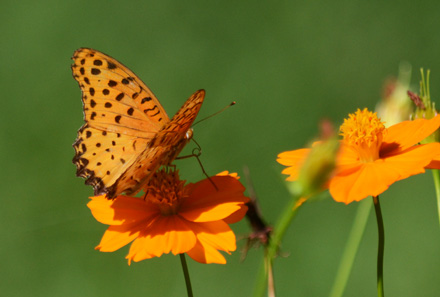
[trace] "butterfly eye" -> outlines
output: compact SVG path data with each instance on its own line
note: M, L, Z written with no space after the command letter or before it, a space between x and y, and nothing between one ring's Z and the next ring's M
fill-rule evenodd
M193 129L191 128L189 129L188 129L185 135L185 137L188 141L189 140L192 138L193 134Z

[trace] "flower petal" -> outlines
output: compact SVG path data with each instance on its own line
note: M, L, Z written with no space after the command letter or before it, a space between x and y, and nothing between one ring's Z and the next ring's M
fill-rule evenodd
M392 156L384 159L385 163L381 166L386 166L390 167L390 169L398 171L400 175L399 180L404 179L410 176L421 173L425 172L424 167L431 163L434 158L437 157L440 151L440 143L430 143L428 144L420 145L412 147L397 155Z
M369 196L377 196L386 190L392 183L410 176L425 172L424 168L438 153L440 149L440 143L430 143L432 144L421 145L413 147L399 154L370 163L365 163L361 166L354 169L339 173L330 182L329 189L332 196L337 202L343 202L347 204L353 201L359 201Z
M189 196L182 204L178 214L189 221L198 222L217 221L223 219L237 211L241 208L243 204L249 201L249 198L243 194L245 188L243 186L238 180L230 176L214 176L208 179L203 180L195 184L191 185L190 189ZM214 183L216 187L212 184Z
M376 196L380 194L388 188L388 186L397 180L397 175L391 176L387 175L388 171L384 172L378 169L377 163L364 163L361 167L357 167L356 170L348 171L344 174L339 174L332 178L329 185L329 191L335 201L339 202L350 203L354 201L359 201L371 195Z
M111 252L115 251L131 242L138 236L139 232L139 228L134 227L133 224L124 224L122 225L114 226L110 226L106 231L103 236L99 245L94 249L96 249L102 252Z
M386 155L395 151L395 150L402 151L420 142L438 129L440 125L440 115L438 115L430 120L422 119L417 119L413 121L405 121L392 126L387 129L383 139L383 143L381 149L381 155L385 156Z
M175 215L165 217L160 215L146 230L142 231L138 238L132 244L127 259L137 262L152 257L160 257L162 254L172 252L174 255L186 252L194 247L196 243L196 236L194 232L183 219Z
M288 167L283 170L281 174L291 175L286 180L292 181L296 180L298 177L300 169L306 159L307 156L311 149L307 148L302 149L294 150L280 153L278 156L277 162Z
M349 145L343 142L341 142L337 156L335 172L337 174L342 172L346 173L347 171L351 171L355 170L360 167L363 163L361 163L358 153Z
M236 240L235 235L229 226L225 222L221 221L202 223L196 224L192 224L192 228L196 233L197 239L202 242L203 245L209 244L215 248L226 252L235 251L236 247Z
M237 179L241 178L237 175L239 174L235 172L228 173L230 172L226 170L221 172L216 174L216 176L230 176L235 178Z
M187 252L188 256L189 256L194 260L200 263L205 264L226 264L226 260L222 254L219 251L212 247L208 245L202 245L202 243L198 241L195 246L194 248Z
M430 162L425 168L428 169L440 169L440 156L438 156Z
M192 229L195 230L197 236L198 242L194 248L187 252L189 256L199 263L215 263L222 264L226 263L225 258L217 251L220 250L227 252L234 251L236 248L236 239L234 234L227 224L222 221L215 222L192 224Z
M131 245L129 252L125 258L128 259L128 264L130 265L132 261L139 262L139 261L156 257L154 254L148 252L151 250L147 248L149 244L148 239L145 237L138 237Z
M245 205L240 205L240 209L236 211L230 215L224 218L224 219L222 220L228 224L238 223L237 222L241 221L246 214L248 210L248 207Z
M87 204L96 220L104 224L111 225L120 225L124 223L129 223L144 220L157 214L159 210L152 205L147 204L143 199L139 198L124 196L119 196L112 200L107 199L105 195L90 197L91 201Z

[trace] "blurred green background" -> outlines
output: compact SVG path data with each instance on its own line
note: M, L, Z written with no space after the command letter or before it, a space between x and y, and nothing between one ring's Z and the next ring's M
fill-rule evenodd
M225 169L243 174L243 166L248 166L266 220L272 224L289 199L276 159L278 152L301 147L317 134L319 121L325 116L338 125L349 112L365 107L372 109L380 98L384 80L391 75L396 75L400 61L409 61L413 67L412 82L418 92L419 67L431 68L431 94L434 100L440 97L440 2L436 1L239 1L28 1L0 1L1 44L0 51L0 79L2 99L0 159L2 200L0 211L0 296L186 296L179 258L171 255L128 265L124 257L128 251L127 247L115 253L101 253L94 250L106 228L94 220L85 204L93 190L75 176L75 167L71 162L74 152L72 145L78 128L83 124L80 91L70 72L71 56L78 47L91 47L107 53L131 68L153 90L171 117L196 89L206 88L207 96L199 118L210 115L235 99L237 106L195 127L195 138L203 147L202 161L208 172L214 174ZM385 291L391 296L438 296L440 289L440 233L431 173L395 183L381 198L386 232L385 269ZM285 257L275 261L275 279L279 296L328 296L357 206L340 204L328 199L303 206L281 247ZM262 255L262 250L250 250L245 262L240 262L240 251L227 257L228 265L202 265L189 260L195 296L251 296ZM377 235L375 219L372 212L344 296L375 296ZM195 159L177 161L182 174L191 182L204 178ZM249 233L248 223L244 221L232 226L240 239ZM246 243L243 239L237 242L240 250Z

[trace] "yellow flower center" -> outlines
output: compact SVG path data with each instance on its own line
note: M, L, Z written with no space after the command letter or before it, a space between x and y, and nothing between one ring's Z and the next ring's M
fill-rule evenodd
M379 151L382 141L385 128L384 124L377 116L377 114L369 111L366 108L363 110L358 109L354 114L350 114L348 119L344 119L344 123L340 127L340 133L343 137L343 141L357 151L362 162L372 162L379 158Z
M181 181L177 171L171 170L168 172L163 169L156 172L151 179L148 184L145 190L147 194L146 198L150 202L156 205L160 210L162 215L167 216L173 215L177 214L181 203L183 199L187 196L184 189L185 181Z

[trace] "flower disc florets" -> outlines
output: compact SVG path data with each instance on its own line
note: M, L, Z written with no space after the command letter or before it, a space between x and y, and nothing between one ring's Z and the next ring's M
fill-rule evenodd
M375 113L368 111L366 108L363 110L358 109L354 114L350 114L348 119L345 119L343 124L341 125L340 130L344 140L344 142L356 150L359 154L360 160L364 162L371 162L379 158L379 150L382 143L383 135L385 128L384 124L380 120Z
M173 215L178 213L179 207L183 201L187 196L184 189L185 181L179 179L178 171L162 169L156 172L151 179L148 184L146 188L147 197L148 201L156 205L161 211L162 215Z

